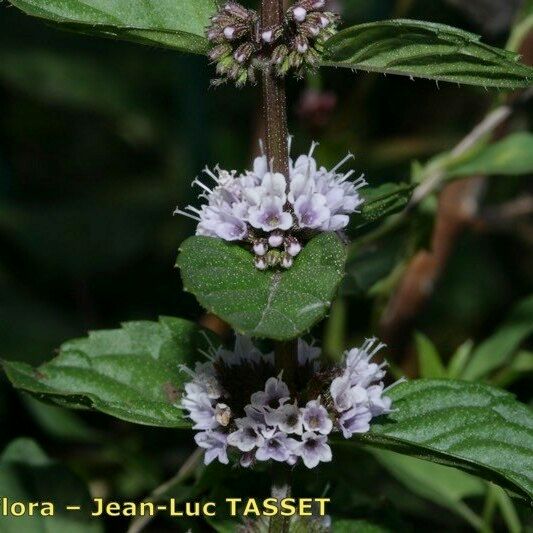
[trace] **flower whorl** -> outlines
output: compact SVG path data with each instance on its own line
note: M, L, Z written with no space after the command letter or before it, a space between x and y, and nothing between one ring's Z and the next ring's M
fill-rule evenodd
M290 161L288 177L270 170L265 154L256 158L252 170L239 175L234 171L228 172L217 167L212 171L206 168L205 173L216 183L212 189L197 179L192 182L202 189L200 196L208 201L199 209L189 205L184 210L176 209L175 213L182 214L199 222L195 234L220 238L227 241L238 241L249 247L255 255L255 266L262 270L275 267L290 268L305 242L318 233L340 231L348 225L350 215L358 210L363 202L358 190L367 184L362 176L354 181L350 181L353 171L343 173L338 170L350 158L350 154L330 170L318 165L312 154L317 146L314 142L308 154L299 156L295 161Z
M372 418L390 412L391 404L382 381L385 375L385 363L377 364L371 360L384 345L370 338L361 347L347 351L341 364L329 366L319 361L320 349L298 339L298 383L287 384L280 375L276 375L273 353L262 354L247 337L237 337L233 350L211 347L210 362L196 364L195 371L182 367L190 376L179 405L194 423L193 428L198 430L194 441L205 450L206 465L215 460L228 465L231 451L239 459L241 466L248 467L256 462L273 461L295 465L300 459L307 468L314 468L321 462L332 461L332 454L328 439L331 432L340 432L346 438L369 431Z

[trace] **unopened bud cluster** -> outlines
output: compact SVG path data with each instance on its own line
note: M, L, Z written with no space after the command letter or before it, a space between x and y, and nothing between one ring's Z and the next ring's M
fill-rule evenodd
M207 38L213 46L209 53L210 60L216 64L216 72L219 77L213 83L218 84L228 79L234 81L237 86L242 86L248 81L255 83L253 60L258 49L257 36L259 19L256 12L245 8L239 4L231 1L225 4L211 20L211 24L207 31Z
M290 7L286 16L286 25L288 29L285 33L289 38L288 42L279 44L274 48L271 57L271 62L277 75L284 76L290 71L294 71L297 76L302 76L306 68L317 68L325 41L335 34L338 16L331 12L326 11L326 0L300 0Z
M255 158L253 169L238 175L236 171L228 172L217 167L213 171L205 169L206 174L215 184L211 187L196 179L193 183L202 189L200 196L208 201L199 209L190 205L174 212L198 221L196 234L240 243L254 253L254 265L261 270L272 268L290 268L306 242L320 232L339 232L348 225L349 218L364 202L358 190L367 184L363 177L350 181L353 171L343 172L339 170L344 163L351 158L350 154L331 169L319 166L312 154L317 146L314 142L308 154L299 156L296 160L289 160L289 176L272 171L265 155Z
M181 367L192 379L184 385L184 393L178 405L194 423L196 444L205 450L206 465L215 460L228 465L231 455L245 468L257 462L274 461L295 465L300 459L307 468L315 468L319 463L332 461L332 453L329 443L329 435L337 431L347 440L355 434L366 433L373 418L390 412L392 403L383 384L386 363L376 363L371 360L384 345L371 338L360 347L346 351L342 364L330 365L320 361L320 349L302 340L298 339L298 378L291 382L276 372L273 353L264 353L258 350L249 338L237 337L233 350L211 347L208 363L196 363L194 370Z
M215 65L218 78L213 81L216 85L231 79L238 86L242 86L248 82L255 83L255 70L259 68L266 69L271 68L279 76L284 76L291 71L301 76L306 67L313 68L318 65L324 42L336 32L337 15L326 10L327 0L298 0L287 12L282 24L271 27L261 27L258 14L253 10L247 9L235 2L229 1L211 18L211 24L207 30L207 37L212 46L208 56Z

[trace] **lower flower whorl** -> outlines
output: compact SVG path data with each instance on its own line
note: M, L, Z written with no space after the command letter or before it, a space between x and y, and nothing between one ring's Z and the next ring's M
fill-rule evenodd
M332 453L327 439L332 432L340 432L346 439L357 433L367 432L374 417L390 412L391 400L386 396L383 381L386 363L377 364L370 360L384 345L376 343L376 339L369 339L361 347L347 351L342 364L328 366L319 362L320 349L298 339L298 371L293 383L287 384L281 375L276 375L273 353L263 354L247 337L237 337L233 351L212 347L209 362L196 364L194 371L186 367L181 368L191 376L191 381L187 382L179 405L194 423L196 444L205 450L205 464L216 460L228 465L231 455L238 457L242 467L249 467L257 461L275 461L295 465L300 459L308 469L332 460Z

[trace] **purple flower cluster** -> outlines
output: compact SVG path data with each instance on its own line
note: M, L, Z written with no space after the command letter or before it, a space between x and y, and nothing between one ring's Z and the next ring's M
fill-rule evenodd
M176 209L175 213L185 215L198 221L196 234L247 243L255 254L255 266L261 270L277 266L290 269L294 257L301 251L303 240L317 233L339 231L347 226L351 214L357 211L363 202L358 190L367 184L362 176L354 181L349 181L354 172L339 173L340 167L351 158L351 153L330 170L319 166L313 156L317 144L313 143L308 154L299 156L295 161L290 161L289 177L271 170L265 155L256 158L252 170L239 175L234 171L228 172L217 167L212 171L205 168L205 173L215 182L212 188L197 179L192 182L202 189L200 196L206 199L207 203L198 208L188 205L184 210Z
M353 434L368 432L372 418L390 412L392 402L384 393L385 363L377 364L371 359L384 346L369 338L361 347L348 351L342 364L328 367L319 361L320 349L298 339L298 366L304 388L300 391L293 383L290 387L280 375L275 376L274 353L262 354L247 337L237 337L234 350L212 347L209 354L210 362L196 364L194 371L186 367L181 368L191 376L179 405L194 423L193 428L199 431L194 437L199 447L204 448L206 465L216 460L228 465L231 451L237 456L242 466L247 467L258 461L275 461L295 465L300 458L306 467L313 468L322 462L332 461L332 454L327 437L336 430L349 439Z

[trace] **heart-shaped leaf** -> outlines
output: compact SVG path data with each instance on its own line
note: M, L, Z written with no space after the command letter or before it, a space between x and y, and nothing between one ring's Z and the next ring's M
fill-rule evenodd
M388 393L395 403L393 412L375 423L369 433L358 438L365 443L461 469L494 482L529 500L533 499L533 414L530 408L516 401L511 394L489 386L454 380L426 380L422 379L397 385Z
M207 49L207 40L205 36L205 29L217 8L216 0L159 0L151 2L135 0L8 0L15 6L29 15L40 18L67 29L87 34L117 39L133 41L144 44L161 46L193 53L205 53Z
M183 319L162 317L158 323L145 321L124 323L121 329L91 332L87 338L70 341L63 344L57 357L37 368L18 362L3 362L5 372L14 386L39 398L63 406L77 408L91 407L105 413L130 422L161 427L185 427L189 425L175 405L178 398L178 390L187 377L179 368L180 364L190 362L197 358L199 348L206 348L207 342L196 325Z
M481 43L479 36L456 28L440 24L411 20L386 20L353 26L341 31L326 42L324 51L323 62L324 66L337 66L389 74L393 74L488 87L514 89L531 85L533 78L533 70L519 62L516 54Z
M335 234L328 233L319 235L310 241L295 260L293 266L285 271L259 271L254 267L252 255L240 246L209 237L191 237L182 244L176 265L180 267L185 289L193 293L204 307L232 325L237 332L251 336L285 340L296 337L307 330L325 315L343 275L346 252L343 244Z

